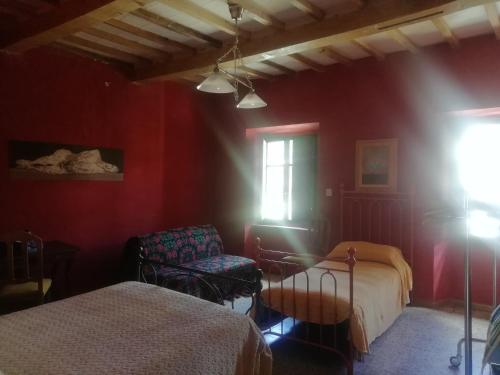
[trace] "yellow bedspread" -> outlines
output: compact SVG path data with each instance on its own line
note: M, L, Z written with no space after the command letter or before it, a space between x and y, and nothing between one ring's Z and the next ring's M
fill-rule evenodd
M360 352L365 353L369 352L369 344L390 326L402 311L404 306L408 301L409 283L405 280L397 269L390 265L369 261L358 261L354 268L354 315L350 323L354 347ZM314 267L308 269L307 273L309 277L309 303L307 299L307 280L304 272L295 275L295 299L293 289L293 277L289 277L283 281L283 294L279 282L272 284L270 288L265 282L262 294L262 302L274 310L282 312L299 320L320 324L333 324L341 322L348 318L349 306L349 272L333 272L337 280L337 299L335 299L334 284L332 277L328 275L323 276L322 308L320 308L320 277L326 271L315 267L343 269L347 270L347 266L343 262L333 261L322 261Z

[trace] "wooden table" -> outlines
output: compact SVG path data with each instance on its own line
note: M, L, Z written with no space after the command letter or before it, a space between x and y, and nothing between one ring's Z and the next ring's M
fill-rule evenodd
M77 246L60 241L55 240L44 242L44 269L45 277L50 277L52 280L51 296L53 301L71 296L72 293L70 279L70 273L76 253L80 251L80 250Z

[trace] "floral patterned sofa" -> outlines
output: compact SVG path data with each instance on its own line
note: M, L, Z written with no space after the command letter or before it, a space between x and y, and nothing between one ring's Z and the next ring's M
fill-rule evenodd
M221 238L214 225L199 225L170 229L130 238L127 242L124 253L125 265L125 279L152 282L185 292L203 297L203 286L215 287L224 299L234 296L233 283L229 278L235 278L252 282L256 281L260 274L255 261L251 259L239 256L225 254Z

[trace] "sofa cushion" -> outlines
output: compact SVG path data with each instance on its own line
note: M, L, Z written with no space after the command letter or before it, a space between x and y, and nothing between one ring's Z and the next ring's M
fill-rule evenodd
M228 255L218 255L206 259L200 260L196 260L182 265L190 268L198 270L217 274L220 273L226 273L230 272L241 271L248 268L252 269L256 266L256 262L252 259L242 257L238 256Z
M221 255L182 264L183 267L215 274L226 274L230 273L233 276L251 271L253 272L256 267L256 262L252 259L230 255ZM158 277L160 280L171 279L183 279L187 277L186 275L190 271L185 271L174 268L168 267L161 267L157 272ZM198 276L202 276L201 274L197 274Z
M197 270L208 272L214 274L222 274L226 276L234 277L250 281L255 280L257 266L254 260L238 256L228 255L220 255L183 264L181 266ZM189 271L185 271L168 267L161 267L157 272L158 281L169 287L179 291L199 296L203 295L203 285L200 285L200 281L195 277L189 277ZM221 279L194 273L192 274L198 277L203 278L216 286L224 298L231 298L233 284L230 280Z
M219 255L223 253L223 248L222 241L216 229L213 225L201 225L197 226L193 226L170 229L165 231L147 234L139 237L139 244L142 248L142 255L147 259L154 261L165 262L173 264L182 264Z

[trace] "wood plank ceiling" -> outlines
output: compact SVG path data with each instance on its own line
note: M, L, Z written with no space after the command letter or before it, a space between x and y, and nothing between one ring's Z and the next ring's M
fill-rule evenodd
M332 64L352 64L354 60L370 57L382 60L389 54L402 51L417 54L425 46L447 42L452 48L458 48L461 39L492 32L500 39L500 3L484 0L232 0L244 8L243 17L237 28L231 18L225 0L0 0L0 47L7 52L20 53L45 45L113 65L122 70L131 80L140 81L179 79L198 82L213 69L216 59L226 51L238 32L244 65L238 72L254 79L272 79L276 76L293 74L308 69L323 72ZM230 68L233 61L227 61L223 65Z

